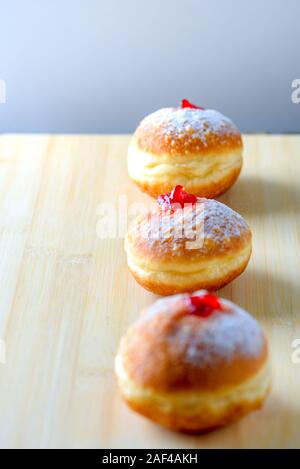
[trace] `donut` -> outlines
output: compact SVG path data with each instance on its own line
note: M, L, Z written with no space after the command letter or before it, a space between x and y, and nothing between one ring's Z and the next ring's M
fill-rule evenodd
M249 314L234 303L202 290L191 295L186 293L163 298L158 300L147 309L121 340L115 363L115 369L120 390L123 397L132 409L154 421L173 430L187 432L207 431L224 425L261 406L270 389L270 372L267 341L258 322Z
M240 132L230 119L215 110L201 108L183 100L180 107L160 109L144 118L137 128L130 143L128 153L128 171L131 178L143 191L154 197L170 191L176 184L183 185L187 191L201 197L214 198L231 187L239 175L242 165L243 144Z
M201 289L216 290L227 284L244 271L250 258L252 246L250 228L242 216L223 204L213 199L199 198L192 194L188 194L182 186L176 186L171 192L160 196L157 203L147 213L137 216L130 224L125 240L125 247L129 269L137 281L145 288L157 294L168 295Z

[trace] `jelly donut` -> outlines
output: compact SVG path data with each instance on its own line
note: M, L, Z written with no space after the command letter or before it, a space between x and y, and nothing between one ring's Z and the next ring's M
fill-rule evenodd
M128 150L128 169L130 177L142 190L155 197L170 190L177 184L183 185L187 191L201 197L213 198L230 188L239 175L242 165L243 144L240 132L231 120L215 110L201 108L183 100L181 106L176 108L163 108L147 116L136 129Z
M129 269L137 281L145 288L157 294L167 295L200 289L215 290L225 285L243 272L250 258L252 246L250 229L245 220L237 213L224 204L212 199L199 198L186 192L181 186L176 186L171 192L159 197L156 206L145 214L139 216L130 224L125 241L125 247Z
M267 341L258 323L252 316L230 301L216 297L202 290L192 294L180 294L158 300L148 308L122 339L115 362L115 368L121 393L131 408L156 422L173 430L191 432L212 429L223 425L261 406L270 388L270 374Z

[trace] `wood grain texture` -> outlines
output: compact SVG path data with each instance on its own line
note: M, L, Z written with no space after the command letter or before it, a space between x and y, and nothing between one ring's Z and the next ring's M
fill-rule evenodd
M0 364L0 446L5 447L196 448L234 447L239 448L300 447L299 418L300 364L294 364L291 359L293 339L300 338L300 183L300 136L245 136L245 163L240 180L220 199L245 216L253 230L254 238L253 256L245 273L220 292L223 296L232 300L251 312L262 322L270 340L273 371L273 387L271 395L263 409L224 429L205 435L194 437L171 433L132 413L120 400L113 373L113 361L120 337L142 309L156 298L137 285L127 270L122 239L100 239L96 232L99 219L99 204L107 201L117 204L119 195L127 194L130 202L149 201L127 178L126 164L128 136L1 136L0 141L0 338L6 342L6 364Z

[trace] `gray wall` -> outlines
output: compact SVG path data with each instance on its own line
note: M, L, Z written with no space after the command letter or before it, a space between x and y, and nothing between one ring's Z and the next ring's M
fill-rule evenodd
M176 105L183 96L203 106L218 109L233 118L243 131L269 131L273 132L300 131L300 106L291 102L291 81L300 77L300 0L110 0L0 0L0 79L6 80L7 102L0 105L0 132L131 132L144 115L160 107Z

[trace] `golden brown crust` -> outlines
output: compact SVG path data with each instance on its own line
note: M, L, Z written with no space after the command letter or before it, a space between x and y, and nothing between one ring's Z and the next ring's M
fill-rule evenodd
M248 256L236 269L232 270L221 278L207 279L196 282L190 282L189 286L181 285L176 282L172 284L168 283L169 284L162 283L160 279L156 279L143 276L129 267L131 273L138 283L147 290L155 294L163 296L177 294L177 293L192 292L196 290L203 289L211 291L215 291L222 288L244 272L250 259L251 253L251 249Z
M198 391L196 390L218 392L219 390L237 386L255 376L266 364L268 352L266 339L255 320L231 302L221 300L228 310L224 312L216 312L208 318L202 318L188 312L187 300L188 294L164 298L154 303L130 329L121 342L118 354L121 358L123 366L130 380L137 386L158 392Z
M251 253L251 232L245 220L238 214L223 204L211 199L198 199L197 204L184 209L176 209L172 211L164 211L159 206L148 213L136 218L129 228L125 242L128 266L136 279L143 287L157 294L165 295L195 290L200 288L215 290L225 285L242 273L249 261Z
M259 325L252 316L228 300L208 297L216 309L212 310L208 316L192 308L189 293L160 299L147 308L121 341L115 364L115 368L121 393L132 409L160 424L177 431L194 432L202 431L221 426L260 407L270 388L270 373L268 361L268 349L266 339ZM206 292L202 290L192 295L207 297Z
M213 152L228 151L242 148L242 141L241 134L233 123L227 118L217 111L211 110L172 108L166 108L155 112L146 117L140 124L136 130L134 136L135 145L140 149L157 155L164 154L173 154L182 155L187 158L194 154L208 155Z
M161 425L173 431L177 431L186 433L195 434L205 431L210 431L218 428L246 415L253 410L257 410L262 407L265 398L269 391L267 393L259 397L255 400L250 400L238 401L229 408L226 413L220 414L214 414L208 411L197 415L189 416L179 415L175 412L163 412L155 405L147 403L147 405L132 399L129 399L123 396L129 406L135 411Z
M209 198L215 198L227 191L236 181L241 171L242 163L239 168L234 168L227 174L217 181L210 182L204 181L198 181L185 182L184 186L186 191L200 197ZM152 181L151 182L142 181L132 177L133 181L142 191L155 198L160 195L171 191L174 186L174 181L164 182L164 183ZM177 179L179 184L181 181Z
M128 169L130 177L141 189L153 197L169 191L177 184L184 186L187 191L202 197L213 198L227 190L236 180L241 170L243 145L240 132L230 120L217 111L185 108L165 108L147 116L137 128L130 145L128 153Z
M210 199L198 199L197 204L182 210L176 210L172 213L168 211L164 212L159 206L145 215L136 218L131 224L128 231L125 244L127 253L131 256L149 261L169 262L174 261L178 264L182 264L229 253L234 255L251 243L252 234L249 227L245 220L239 214L220 202ZM199 247L191 249L189 244L194 233L199 233ZM178 231L178 226L182 226L182 232ZM177 233L182 234L179 238Z

